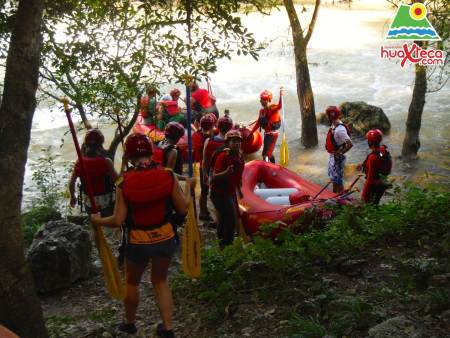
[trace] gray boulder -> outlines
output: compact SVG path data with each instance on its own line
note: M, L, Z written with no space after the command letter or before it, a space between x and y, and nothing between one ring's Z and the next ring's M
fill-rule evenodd
M51 221L43 225L37 233L30 247L27 255L27 259L32 271L36 288L39 293L46 293L52 291L69 287L74 282L88 277L90 272L91 250L91 244L89 232L82 227L82 226L60 220L61 221Z
M385 134L389 133L391 125L389 120L381 108L366 103L361 101L356 102L344 102L339 106L342 112L341 120L345 123L349 125L354 135L364 136L371 128L378 128ZM318 118L318 122L322 124L328 125L329 123L325 113L321 113Z
M423 337L421 333L411 320L408 319L404 316L398 316L385 321L369 329L369 337L374 338L416 338Z

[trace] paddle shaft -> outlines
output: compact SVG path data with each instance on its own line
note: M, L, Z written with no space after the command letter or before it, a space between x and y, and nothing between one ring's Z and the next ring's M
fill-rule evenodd
M313 197L313 201L314 200L330 185L331 181L330 181L328 182L327 182L325 186Z
M84 182L86 187L86 191L92 206L91 212L96 214L97 210L97 206L94 197L92 188L90 183L88 179L86 167L84 162L79 144L77 137L76 132L71 116L70 111L68 107L68 103L67 99L64 99L63 102L66 115L71 133L76 150L79 162L81 167L82 175L86 182Z

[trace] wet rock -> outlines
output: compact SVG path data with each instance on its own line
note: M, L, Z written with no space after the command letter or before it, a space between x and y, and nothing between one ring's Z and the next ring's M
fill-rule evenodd
M356 102L345 102L340 105L340 108L342 112L341 120L345 123L349 125L354 135L364 136L367 132L369 130L376 127L386 134L390 132L391 125L389 120L381 108L366 103L361 101ZM327 117L325 113L321 113L318 118L318 122L322 124L329 125Z
M52 221L43 225L37 233L33 242L28 252L27 259L32 271L36 288L39 293L46 293L52 291L69 287L74 281L89 277L90 269L91 245L89 232L82 227L74 224L63 221Z
M423 336L419 329L415 326L413 322L404 316L398 316L385 321L369 329L369 337L374 338L419 338Z

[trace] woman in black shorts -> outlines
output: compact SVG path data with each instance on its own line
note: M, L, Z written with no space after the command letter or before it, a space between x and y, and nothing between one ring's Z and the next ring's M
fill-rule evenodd
M171 291L167 279L169 265L176 248L175 234L169 221L169 217L174 209L180 214L186 214L190 200L191 192L195 185L195 180L187 178L184 193L172 172L153 162L151 158L153 151L152 143L148 137L142 134L132 134L127 139L125 145L125 155L134 167L123 174L123 178L118 184L116 192L116 202L113 216L101 218L99 213L91 216L92 223L97 226L118 227L124 222L128 211L132 214L132 223L126 248L126 297L124 301L126 317L126 321L119 325L120 330L132 334L136 333L135 319L137 307L139 302L139 283L149 261L151 261L151 280L154 288L155 298L159 308L163 322L157 325L157 333L159 337L175 337L172 328L172 320L173 304Z

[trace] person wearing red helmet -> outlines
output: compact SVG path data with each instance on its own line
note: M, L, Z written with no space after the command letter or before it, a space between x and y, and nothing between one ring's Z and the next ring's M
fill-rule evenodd
M200 120L202 116L208 113L213 113L219 119L219 113L215 104L216 100L215 96L211 96L208 90L200 88L196 82L192 82L190 86L191 92L191 107L193 111L193 119L197 119Z
M271 103L273 96L271 92L265 89L260 95L260 101L262 108L260 109L258 118L249 136L253 134L257 129L264 129L264 139L262 155L264 160L268 159L273 163L275 163L275 159L273 153L278 136L278 130L281 125L281 120L280 111L282 107L282 97L284 94L283 88L280 88L280 96L278 104L273 104Z
M195 185L195 179L187 178L184 194L175 175L170 171L152 161L152 153L153 149L150 139L144 134L131 134L127 139L125 145L125 154L133 167L125 173L117 186L117 198L113 215L109 217L102 217L98 214L91 215L91 221L94 226L119 227L125 220L129 211L132 222L125 253L126 257L126 296L124 300L126 321L119 325L119 330L132 334L138 332L135 325L136 313L139 302L139 285L143 274L150 260L151 263L151 279L156 300L163 320L157 327L157 336L162 337L174 337L172 320L173 304L172 296L167 277L171 259L176 250L175 234L168 218L168 211L174 209L180 214L186 215L190 201L191 191Z
M392 158L386 146L381 144L383 133L378 129L372 129L367 132L366 136L369 147L372 151L366 158L362 165L358 166L358 169L362 169L366 175L366 179L361 197L364 202L378 205L383 194L390 185L387 181L387 177L390 173L392 168Z
M232 129L233 125L232 119L227 115L225 115L218 119L217 124L219 133L216 135L212 136L205 141L203 151L202 171L204 184L209 184L209 179L211 176L213 167L211 162L213 155L219 148L223 148L225 143L225 136L228 131ZM205 219L206 222L211 220L209 219ZM204 219L200 218L201 220L205 220Z
M218 220L217 234L220 242L219 244L221 249L233 243L235 231L238 226L237 194L242 197L241 187L242 183L242 175L244 168L244 159L241 150L242 136L239 130L234 129L227 132L225 136L225 148L217 151L214 155L213 168L211 180L211 199L217 212Z
M345 161L346 159L345 153L352 148L353 145L350 138L350 132L346 125L340 120L341 112L339 108L335 106L328 106L326 109L326 114L330 123L330 127L327 134L325 145L325 147L329 154L328 171L328 175L333 184L333 192L338 193L342 192L344 189L343 181Z
M78 177L81 181L80 192L81 207L89 214L91 210L91 204L86 192L86 178L92 188L95 200L98 207L103 215L111 214L114 203L114 182L118 176L114 168L113 162L103 154L106 152L103 150L104 137L99 129L91 129L86 134L84 142L82 145L82 152L84 165L87 172L85 177L82 170L81 164L77 159L69 182L70 202L70 206L75 207L77 203L77 199L75 193L75 187Z
M214 128L217 122L215 115L210 113L201 118L199 125L200 129L196 131L192 134L193 154L194 161L200 163L200 177L203 177L203 168L201 164L203 159L203 150L206 140L212 136L214 132ZM205 221L212 221L212 218L207 207L207 199L209 192L209 187L201 178L200 182L201 188L201 192L199 200L200 213L199 216L200 220Z
M184 126L177 122L169 122L165 128L165 140L161 141L157 146L163 149L163 154L162 163L164 167L169 168L173 170L176 175L183 176L183 161L182 157L181 152L177 146L177 144L181 137L184 136L185 132Z

